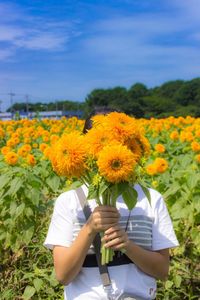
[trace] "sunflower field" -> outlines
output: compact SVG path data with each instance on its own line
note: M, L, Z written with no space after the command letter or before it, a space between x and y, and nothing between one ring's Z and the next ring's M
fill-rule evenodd
M63 299L63 287L56 281L53 266L52 256L49 250L45 249L43 245L49 224L55 199L62 192L72 187L75 183L56 173L52 159L55 155L55 144L66 134L72 138L66 142L73 144L73 138L83 130L84 121L74 118L56 120L38 120L0 121L0 257L0 300L39 299ZM136 119L137 125L145 135L150 144L150 155L143 161L144 167L142 176L145 184L158 190L163 196L167 204L180 245L179 247L171 251L170 273L167 282L158 282L158 291L156 299L161 300L200 299L200 264L199 260L200 254L200 118L185 117L171 117L164 119Z

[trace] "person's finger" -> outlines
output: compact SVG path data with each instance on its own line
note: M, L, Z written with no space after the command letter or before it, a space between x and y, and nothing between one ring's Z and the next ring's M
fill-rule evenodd
M123 238L121 237L116 237L118 238L114 238L114 239L109 241L104 244L105 247L107 248L111 248L116 247L121 244L124 244L125 242Z
M118 225L120 224L116 224L116 225L109 228L107 228L109 229L105 231L105 235L108 235L112 233L113 232L121 230L120 226Z
M104 234L104 236L102 238L102 242L106 242L110 240L112 240L118 237L123 237L124 235L124 233L120 230L115 231L117 230L113 231L112 233L108 234Z

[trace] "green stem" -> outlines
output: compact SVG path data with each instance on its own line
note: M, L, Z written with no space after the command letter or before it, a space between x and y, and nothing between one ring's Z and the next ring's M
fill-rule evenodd
M109 263L110 253L110 249L108 248L104 249L106 250L106 263Z
M109 248L105 248L103 244L101 248L101 261L102 265L106 264L113 260L114 251L113 250ZM113 204L112 202L111 194L109 189L107 189L102 195L102 199L103 205L111 205L115 206L116 205L116 201L112 201L114 202Z
M106 249L103 245L101 248L101 264L104 265L106 264Z

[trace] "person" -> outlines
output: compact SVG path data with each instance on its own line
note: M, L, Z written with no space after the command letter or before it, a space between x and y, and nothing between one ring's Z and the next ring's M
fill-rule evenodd
M105 232L102 241L105 247L110 247L117 253L114 258L113 262L108 264L108 269L112 284L113 290L119 295L125 293L135 294L135 299L155 299L156 295L156 279L166 280L169 268L169 249L178 246L178 243L168 211L162 196L158 191L150 188L149 190L151 197L151 206L140 185L135 184L135 188L138 194L138 199L135 207L129 212L121 196L117 198L116 207L106 206L97 206L95 200L89 200L89 205L92 212L88 220L86 221L78 195L77 190L72 190L62 193L56 200L53 213L47 235L44 244L48 248L53 250L53 255L55 271L57 279L60 283L64 285L64 299L67 300L100 300L108 299L107 294L103 287L97 263L94 258L95 254L92 243L97 233ZM92 124L90 118L85 123L84 131L90 129ZM88 192L86 186L81 186L86 197ZM122 259L120 255L121 249L124 253Z

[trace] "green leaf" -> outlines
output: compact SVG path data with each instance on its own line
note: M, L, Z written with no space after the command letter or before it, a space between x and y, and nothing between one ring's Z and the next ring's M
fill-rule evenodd
M181 169L183 169L183 170L187 168L189 165L189 168L192 162L192 160L190 156L186 155L182 155L179 157L181 165Z
M80 187L81 185L82 187L82 182L78 180L73 181L71 184L69 184L65 190L74 190Z
M4 240L6 237L6 232L4 232L0 234L0 241Z
M187 185L189 188L191 190L197 186L198 182L200 179L199 175L194 172L190 173L188 173L187 180Z
M167 280L165 283L165 287L166 289L170 289L173 285L174 284L173 281Z
M12 201L10 205L10 214L11 216L15 215L17 207L17 203L14 201Z
M116 201L120 194L121 194L118 188L118 184L114 184L110 187L111 197L111 204L114 206L116 206Z
M181 187L178 183L174 183L173 185L169 186L166 192L164 194L163 192L163 197L166 199L170 196L175 194L179 191Z
M144 193L148 200L150 205L151 205L151 196L148 188L143 185L140 185Z
M39 279L41 278L37 278L33 280L33 283L36 290L38 292L41 288L43 284L43 280Z
M25 207L25 205L26 204L22 203L16 208L16 211L14 216L14 220L15 220L22 214Z
M35 294L36 290L34 287L30 286L26 286L26 288L25 289L22 297L24 300L28 300Z
M128 182L124 182L122 183L114 184L110 187L111 195L111 202L114 207L116 205L116 201L119 196L122 195L123 192L128 188L129 188L129 184Z
M176 288L179 288L181 284L182 278L180 275L175 275L174 277L174 281Z
M12 238L11 234L7 232L6 237L5 244L5 248L6 248L10 247L11 243L11 238Z
M135 206L137 202L138 193L137 192L134 188L128 185L126 189L123 191L122 195L123 199L129 210L133 209Z
M21 188L23 184L23 180L19 177L15 177L11 182L11 184L10 188L7 192L8 195L13 195L17 193L20 188Z
M200 243L199 229L197 228L192 228L190 235L191 233L191 237L194 243L199 245Z
M87 198L88 200L93 199L98 199L98 189L96 188L97 187L91 184L88 189L88 194Z
M29 207L26 207L24 211L25 215L28 217L33 216L34 215L34 211Z
M48 177L46 181L48 186L53 190L51 191L57 191L59 187L60 183L60 178L58 176L54 175L53 177Z
M27 182L33 187L40 188L41 184L43 184L41 179L40 176L34 174L27 171L26 176Z
M49 280L51 286L56 287L54 286L58 286L59 283L58 282L55 275L55 271L54 268L50 276L48 276L48 280Z
M107 182L103 180L103 181L100 182L99 189L99 195L102 195L110 185L111 184Z
M0 190L4 188L10 181L11 177L7 174L4 174L0 176Z
M31 203L33 203L35 207L36 205L36 208L39 204L41 197L41 191L35 188L31 188L33 189L30 189L28 195L27 193L27 198L31 200Z
M23 236L23 240L26 245L28 245L30 242L33 236L34 232L34 226L32 226L24 232Z
M129 183L127 182L122 182L117 184L118 194L121 195L122 195L123 192L129 187Z
M2 299L2 300L9 299L14 299L14 296L13 289L9 289L4 291L3 291L1 295Z

